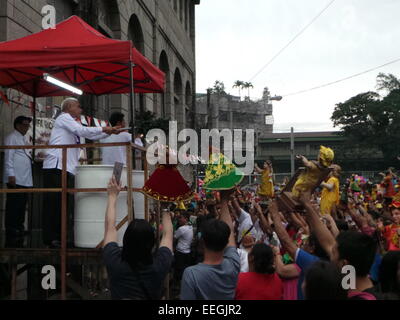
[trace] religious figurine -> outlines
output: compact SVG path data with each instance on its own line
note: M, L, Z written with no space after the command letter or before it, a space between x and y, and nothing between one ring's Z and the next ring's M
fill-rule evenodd
M341 171L340 166L336 165L332 165L333 170L330 173L328 177L325 181L321 183L321 187L323 188L321 196L320 211L322 215L331 214L333 207L339 204L339 179Z
M256 163L255 166L255 170L256 172L261 174L261 183L257 191L257 194L264 197L269 198L273 198L274 196L273 172L272 163L269 161L265 161L264 164L263 169L260 169Z
M278 201L281 211L285 211L287 212L302 208L299 202L300 195L307 193L312 193L329 174L332 169L331 166L334 156L333 150L327 147L321 146L318 156L318 161L310 161L303 156L297 156L297 159L301 159L305 168L300 168L285 187L282 191L281 195L278 197Z
M169 164L168 149L167 150L166 164L158 164L155 170L140 190L141 192L154 199L163 202L176 202L177 204L182 206L183 201L193 198L193 191L189 187L186 181L185 181L177 168L177 164Z
M332 149L322 146L321 145L318 157L318 161L311 161L307 160L304 156L297 156L298 159L301 159L303 164L306 168L304 172L300 174L292 190L292 194L294 198L299 199L301 193L306 192L312 192L315 187L319 185L319 181L321 178L321 174L325 174L327 169L332 163L334 157L334 153Z
M244 174L226 157L221 153L212 153L210 156L210 160L208 165L206 169L205 179L204 180L203 189L216 191L223 190L229 190L240 184L244 177Z

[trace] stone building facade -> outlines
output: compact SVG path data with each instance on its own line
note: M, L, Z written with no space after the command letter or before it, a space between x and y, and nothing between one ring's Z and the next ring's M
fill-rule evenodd
M242 150L245 151L245 129L254 129L254 153L257 154L260 147L258 141L273 132L273 108L269 91L265 88L263 97L257 101L253 101L249 99L241 100L239 97L228 94L224 94L212 93L208 96L207 94L197 94L196 103L197 120L196 127L200 129L202 128L223 130L224 129L231 129L229 130L239 129L243 130Z

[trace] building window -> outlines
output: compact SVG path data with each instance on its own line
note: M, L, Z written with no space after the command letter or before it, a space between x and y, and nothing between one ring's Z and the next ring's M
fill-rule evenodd
M219 114L219 120L222 121L229 121L229 112L225 111L220 111Z

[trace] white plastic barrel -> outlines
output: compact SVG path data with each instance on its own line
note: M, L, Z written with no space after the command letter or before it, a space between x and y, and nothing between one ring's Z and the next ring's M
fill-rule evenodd
M82 248L95 248L102 240L104 236L104 227L105 213L107 206L107 192L97 193L75 193L75 200L74 230L75 238L75 246ZM106 188L113 171L113 166L107 165L83 165L77 167L75 179L75 188ZM120 192L117 203L116 222L116 226L127 214L127 192ZM133 192L134 208L135 218L144 219L144 195L138 192ZM141 188L144 184L144 171L133 170L132 173L132 185L136 188ZM118 245L122 246L123 235L127 226L127 222L118 232ZM124 168L121 178L122 186L127 186L127 181L126 168Z

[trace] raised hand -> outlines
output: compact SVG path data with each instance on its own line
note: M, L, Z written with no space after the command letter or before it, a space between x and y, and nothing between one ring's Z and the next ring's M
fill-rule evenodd
M108 184L107 190L108 194L110 197L114 197L116 198L121 190L121 183L118 184L114 176L115 175L113 175Z

